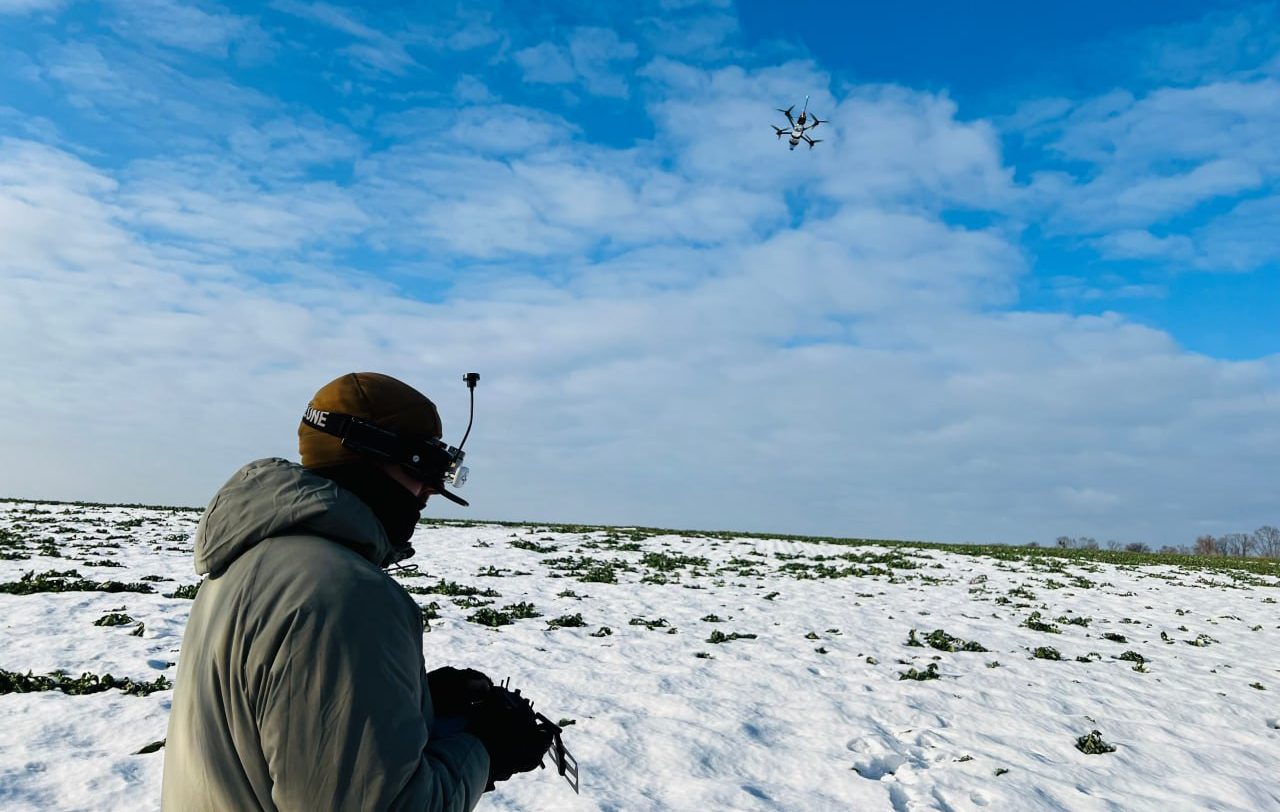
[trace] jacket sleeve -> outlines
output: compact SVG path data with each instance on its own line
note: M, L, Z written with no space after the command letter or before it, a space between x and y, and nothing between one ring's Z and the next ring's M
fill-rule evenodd
M297 610L287 622L263 680L256 712L262 750L273 783L272 800L280 810L393 810L467 812L476 806L488 780L489 756L479 740L466 732L432 740L430 702L423 673L421 622L416 605L389 585L366 583Z

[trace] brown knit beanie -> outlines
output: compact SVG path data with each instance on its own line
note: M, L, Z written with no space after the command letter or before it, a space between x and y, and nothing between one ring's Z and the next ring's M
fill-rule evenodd
M439 439L443 432L438 412L432 401L410 386L392 377L378 373L359 372L344 375L325 385L311 399L309 406L314 409L346 414L362 418L411 440ZM366 460L365 456L342 445L340 439L301 423L298 430L301 461L305 468L323 468Z

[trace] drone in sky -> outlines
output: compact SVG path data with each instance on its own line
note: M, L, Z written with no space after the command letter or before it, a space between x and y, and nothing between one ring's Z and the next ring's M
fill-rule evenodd
M801 112L798 117L793 118L792 112L794 105L786 109L778 108L786 117L789 123L789 128L774 126L776 136L780 140L784 134L788 135L789 141L789 149L793 151L799 144L801 140L805 141L811 150L816 143L820 143L823 139L812 139L807 132L826 122L814 115L810 121L807 112L808 95L806 95L805 102Z

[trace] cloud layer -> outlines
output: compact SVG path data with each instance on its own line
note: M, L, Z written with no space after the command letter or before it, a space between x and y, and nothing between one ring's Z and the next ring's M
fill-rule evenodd
M1280 356L1230 362L1188 352L1163 331L1108 312L1090 316L1024 307L1019 292L1041 262L1025 236L1034 227L1112 257L1239 273L1275 273L1277 76L1257 69L1088 98L1028 101L1005 121L971 119L946 95L897 85L853 85L811 60L767 61L735 50L733 16L722 9L682 8L708 35L655 47L656 16L628 31L593 20L544 30L504 12L419 24L319 3L280 2L260 17L203 6L183 9L160 2L110 11L93 34L50 34L4 59L22 67L24 98L0 101L0 392L22 424L0 469L0 494L200 504L236 466L259 455L293 456L297 415L318 386L350 369L379 369L419 385L441 405L448 438L460 436L467 410L461 372L482 371L471 442L473 512L481 516L951 540L1046 540L1063 533L1164 543L1276 521L1268 477L1280 450ZM827 122L819 149L791 154L771 137L772 106L808 95ZM303 94L262 81L254 65L289 62L308 38L333 38L332 63ZM1010 162L1004 139L1017 137L1044 152L1032 169ZM628 138L603 134L600 116L628 114L646 124ZM482 60L445 71L441 53Z

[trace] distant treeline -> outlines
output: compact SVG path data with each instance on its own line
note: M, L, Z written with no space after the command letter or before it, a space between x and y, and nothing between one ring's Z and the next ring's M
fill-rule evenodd
M1192 545L1186 546L1164 545L1157 550L1142 542L1123 543L1113 540L1107 541L1104 546L1107 550L1128 552L1247 558L1280 559L1280 529L1269 525L1265 525L1250 533L1236 532L1215 536L1208 534L1198 537ZM1055 546L1060 549L1073 549L1094 550L1103 549L1095 539L1085 536L1077 537L1061 536L1056 539ZM1038 543L1032 542L1027 546L1038 547Z

